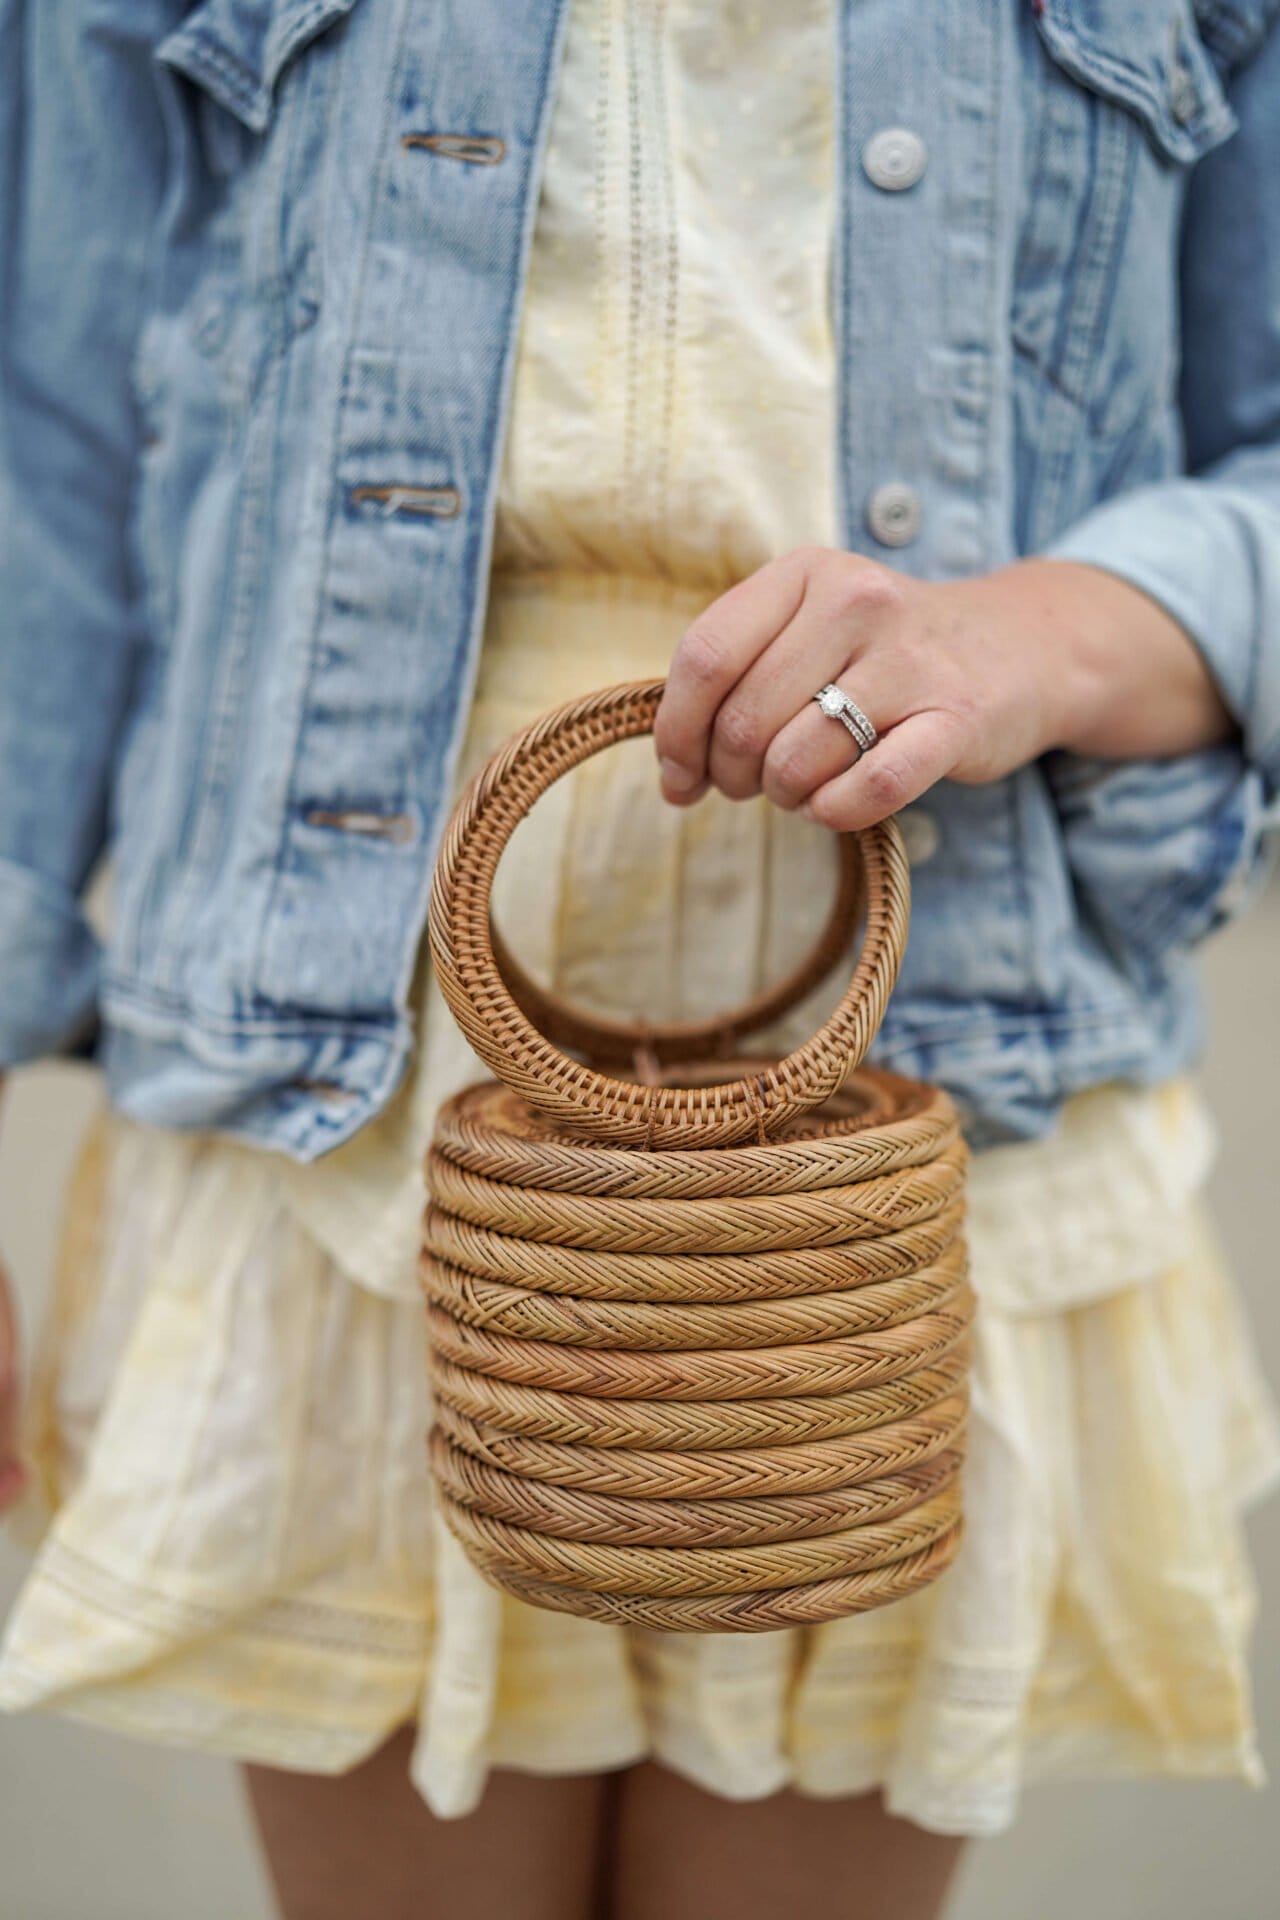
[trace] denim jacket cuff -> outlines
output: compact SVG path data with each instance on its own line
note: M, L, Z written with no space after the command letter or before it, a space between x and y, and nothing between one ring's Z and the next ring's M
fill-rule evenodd
M1187 479L1139 488L1097 507L1049 546L1047 556L1096 566L1125 579L1149 595L1177 620L1198 648L1241 731L1245 758L1261 775L1270 802L1280 796L1280 512L1280 500L1247 487Z
M1280 822L1280 653L1273 640L1280 628L1280 513L1265 490L1198 480L1175 480L1134 490L1094 509L1047 549L1047 556L1098 566L1144 591L1176 619L1198 648L1241 732L1236 741L1171 760L1105 763L1065 753L1051 756L1048 771L1078 894L1104 938L1118 938L1125 951L1157 978L1170 961L1240 912L1253 899L1265 875L1272 832Z
M44 875L0 856L0 1069L56 1053L83 1053L96 1020L99 944L78 900Z
M1237 743L1166 761L1104 762L1064 752L1049 755L1043 768L1056 805L1078 906L1095 933L1155 990L1171 962L1250 905L1265 880L1277 807Z

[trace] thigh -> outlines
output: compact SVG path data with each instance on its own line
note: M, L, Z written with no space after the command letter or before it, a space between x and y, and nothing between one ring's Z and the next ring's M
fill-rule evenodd
M648 1762L627 1772L620 1783L611 1875L611 1920L787 1920L938 1920L964 1844L963 1839L934 1834L886 1813L880 1793L822 1801L787 1791L757 1801L735 1802L711 1794Z
M249 1797L283 1920L349 1920L360 1914L381 1920L567 1920L591 1920L598 1909L600 1830L606 1783L599 1776L547 1777L495 1771L477 1810L461 1819L440 1820L430 1813L408 1777L413 1730L406 1728L364 1764L341 1776L321 1776L250 1766L244 1770Z

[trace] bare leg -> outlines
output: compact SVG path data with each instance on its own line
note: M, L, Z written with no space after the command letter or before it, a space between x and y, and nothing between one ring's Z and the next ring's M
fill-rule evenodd
M599 1826L608 1781L594 1776L550 1778L503 1772L492 1774L479 1809L460 1820L439 1820L431 1814L407 1778L413 1731L405 1729L360 1767L336 1778L250 1766L244 1769L250 1801L284 1920L458 1920L592 1920L598 1910Z
M610 1920L938 1920L965 1840L934 1834L886 1813L879 1792L838 1800L817 1800L786 1791L762 1800L735 1803L707 1793L655 1764L649 1763L627 1770L619 1786Z

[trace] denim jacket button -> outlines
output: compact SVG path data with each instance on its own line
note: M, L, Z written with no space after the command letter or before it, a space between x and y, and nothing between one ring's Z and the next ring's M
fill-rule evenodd
M865 173L872 184L886 192L900 192L912 188L925 172L928 156L924 141L910 129L890 127L879 130L868 139L862 151L862 162Z
M910 865L916 866L927 862L937 852L940 841L940 832L937 822L931 814L919 806L912 806L901 811L896 817Z
M895 548L909 545L919 534L922 518L921 501L915 490L903 482L884 483L872 492L866 505L866 521L871 534L882 545Z

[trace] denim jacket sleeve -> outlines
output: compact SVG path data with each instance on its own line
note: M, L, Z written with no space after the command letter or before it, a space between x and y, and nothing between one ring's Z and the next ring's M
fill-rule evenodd
M131 394L131 358L163 169L163 131L149 71L152 45L180 0L0 0L0 69L11 79L0 91L0 1067L48 1052L85 1050L94 1025L98 951L80 896L106 838L109 776L138 665L140 626L126 553L126 523L136 436Z
M1188 184L1181 264L1183 343L1180 401L1186 441L1187 476L1133 489L1099 505L1050 544L1051 555L1099 566L1129 580L1164 605L1198 646L1239 728L1238 743L1160 770L1146 764L1108 769L1061 754L1052 769L1076 877L1103 917L1155 961L1172 947L1189 944L1226 918L1255 889L1267 829L1280 821L1280 198L1280 28L1273 26L1252 58L1231 79L1230 96L1239 124L1234 136L1197 166Z

